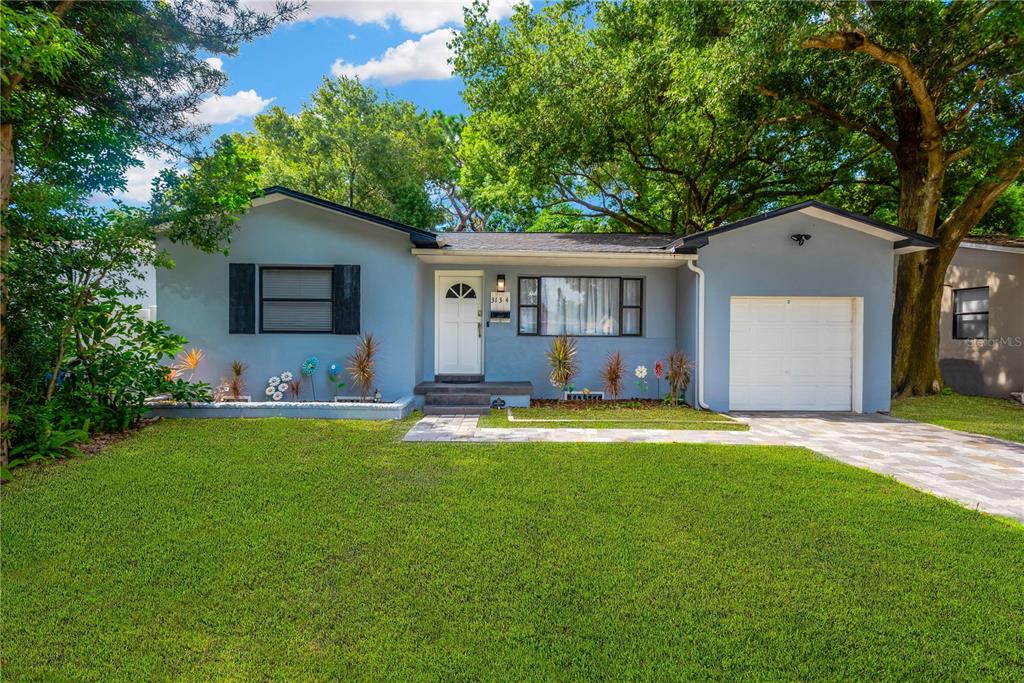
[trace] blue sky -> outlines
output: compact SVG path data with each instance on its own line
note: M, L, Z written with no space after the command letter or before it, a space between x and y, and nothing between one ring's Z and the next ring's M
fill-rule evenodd
M296 112L326 76L343 74L358 76L367 84L413 102L421 108L456 113L467 111L460 97L461 82L450 74L446 44L461 27L462 8L471 0L310 0L308 12L297 21L279 27L270 35L242 46L236 57L213 56L211 63L222 70L230 79L221 94L205 101L199 112L199 119L212 125L211 138L227 132L251 130L253 116L273 106L281 106L290 112ZM144 166L128 171L127 190L118 197L134 203L148 200L150 179L162 168L172 163L166 158L144 159ZM496 19L510 16L515 0L490 0L490 15Z

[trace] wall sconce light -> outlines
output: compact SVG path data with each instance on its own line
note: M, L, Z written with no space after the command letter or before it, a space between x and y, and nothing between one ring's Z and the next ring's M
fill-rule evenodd
M504 274L497 274L497 292L505 292L506 284L506 279Z
M790 236L793 241L797 242L798 246L803 246L806 241L810 240L812 236L809 234L794 234Z

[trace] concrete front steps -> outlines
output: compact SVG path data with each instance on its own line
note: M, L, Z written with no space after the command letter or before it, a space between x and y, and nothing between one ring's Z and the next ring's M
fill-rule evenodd
M490 413L492 396L514 394L528 396L532 394L532 384L528 382L486 382L482 375L435 375L435 382L422 382L415 387L415 394L424 396L423 415L485 415Z

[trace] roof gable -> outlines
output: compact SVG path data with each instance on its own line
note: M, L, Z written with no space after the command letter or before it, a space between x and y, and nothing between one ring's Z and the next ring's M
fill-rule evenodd
M716 228L677 239L669 248L677 252L689 252L707 245L712 237L792 213L798 213L856 230L884 239L893 243L894 252L899 254L926 249L936 248L939 244L933 239L889 224L864 215L854 213L814 200L810 200L720 226Z
M411 242L418 247L427 247L436 246L437 238L435 233L410 226L317 197L281 186L269 186L254 197L253 206L265 203L259 200L273 201L277 198L289 198L358 219L387 228L408 234Z

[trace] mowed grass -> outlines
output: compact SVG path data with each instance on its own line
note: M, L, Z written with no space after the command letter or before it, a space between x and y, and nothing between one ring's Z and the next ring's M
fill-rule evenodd
M95 457L21 473L2 493L3 677L10 680L294 679L535 679L1019 680L1024 667L1024 527L958 506L800 448L636 444L401 444L405 424L267 419L162 422Z
M655 406L643 404L634 407L613 403L604 404L598 403L592 407L569 408L551 407L536 407L495 410L489 415L481 416L479 427L502 428L593 428L701 430L725 430L746 431L750 428L745 424L711 411L700 411L689 407ZM508 411L512 411L513 421L508 419Z
M952 429L1024 443L1024 406L1007 399L961 395L952 393L893 400L891 414L895 417L929 423Z

